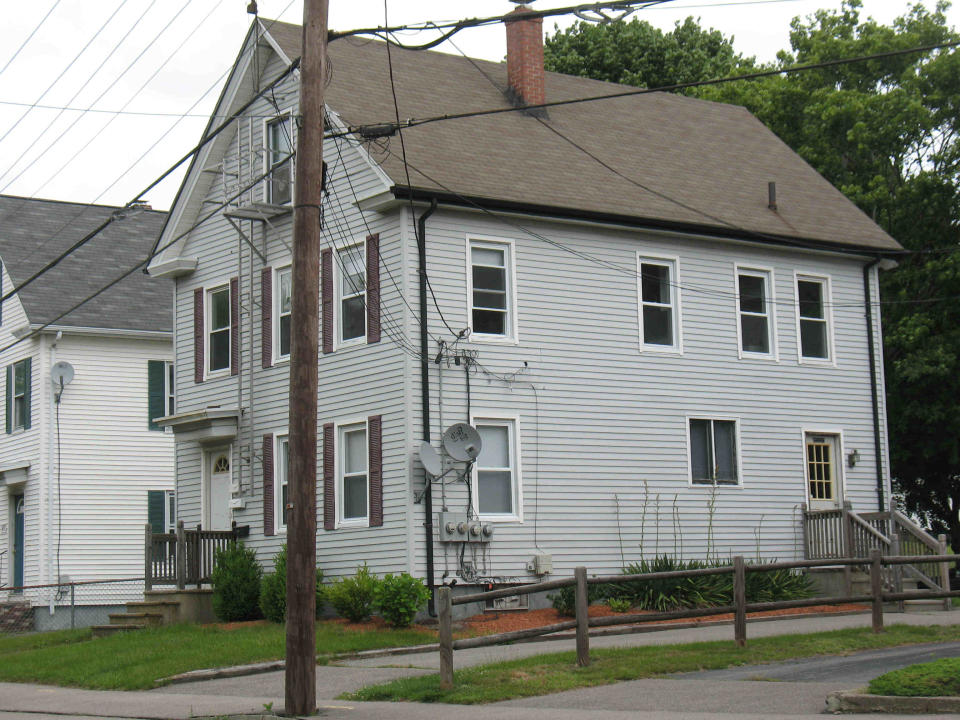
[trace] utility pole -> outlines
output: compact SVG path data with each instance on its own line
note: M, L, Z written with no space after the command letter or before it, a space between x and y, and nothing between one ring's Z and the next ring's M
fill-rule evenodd
M305 0L300 75L300 99L296 156L292 283L292 321L289 399L289 499L288 526L285 710L288 715L311 715L316 707L316 659L315 617L317 428L319 319L319 267L322 190L323 99L328 25L328 0Z

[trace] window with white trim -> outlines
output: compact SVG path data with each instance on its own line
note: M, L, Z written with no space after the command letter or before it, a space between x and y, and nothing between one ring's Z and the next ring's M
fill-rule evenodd
M166 414L169 416L175 415L176 411L175 380L175 366L173 362L164 361L164 388L163 393Z
M275 518L276 528L282 531L286 529L288 517L289 491L288 485L289 471L289 445L287 436L279 436L276 441L276 460L274 464L275 484Z
M230 289L229 284L207 291L207 319L208 372L216 372L230 369L231 355L231 308Z
M30 369L31 359L27 358L12 364L8 377L8 382L12 382L12 387L8 388L8 394L10 405L10 416L12 420L12 431L30 428L30 416L31 374Z
M176 533L176 497L174 491L165 491L164 519L165 533Z
M476 419L474 423L482 439L481 451L475 464L474 488L476 495L476 508L480 516L491 519L517 519L519 515L519 475L516 430L516 422L511 419Z
M689 441L691 480L694 484L719 484L734 485L739 484L737 426L736 420L729 420L690 418L689 423Z
M338 457L339 463L339 477L340 519L343 524L367 525L369 516L368 499L369 495L368 480L368 447L366 422L339 427Z
M639 271L638 286L640 298L640 328L641 344L644 349L657 350L679 350L678 294L676 286L676 262L672 260L639 257L638 261Z
M339 298L340 319L339 326L339 341L345 342L362 338L366 336L366 274L365 243L338 250Z
M473 338L512 338L514 334L514 313L512 293L513 281L513 270L511 260L511 248L510 244L470 239L469 244L470 267L469 286L470 325Z
M265 133L267 170L270 174L266 181L266 202L277 204L284 204L289 203L292 197L292 164L290 155L292 150L292 127L290 115L286 115L266 124Z
M771 274L767 271L737 268L737 308L739 320L740 349L743 355L764 356L774 356L774 331Z
M290 353L291 327L292 299L292 277L291 268L287 267L277 271L276 277L275 320L274 326L276 335L275 344L277 359L284 359L289 357Z
M826 310L827 282L826 278L817 278L805 276L797 276L797 294L800 356L804 359L831 360L830 324Z

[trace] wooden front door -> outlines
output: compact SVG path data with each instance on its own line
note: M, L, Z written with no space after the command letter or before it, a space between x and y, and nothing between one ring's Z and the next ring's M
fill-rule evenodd
M805 437L805 461L808 501L811 510L821 510L838 508L841 503L840 472L839 467L839 439L836 435L807 433Z

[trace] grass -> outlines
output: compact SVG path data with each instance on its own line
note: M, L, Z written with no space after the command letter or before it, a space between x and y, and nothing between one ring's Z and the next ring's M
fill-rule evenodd
M869 692L876 695L926 697L955 696L960 695L960 658L947 658L931 662L914 665L884 674L872 680L867 688Z
M579 669L575 664L575 652L564 652L462 669L455 673L454 688L448 691L440 690L438 675L402 679L343 695L342 699L368 701L404 701L476 704L540 695L676 673L767 663L823 655L843 655L858 651L904 645L960 639L960 626L928 627L893 625L880 634L873 634L868 627L812 634L759 638L749 641L747 647L738 649L732 641L723 641L667 646L598 649L591 652L591 666Z
M244 625L228 629L216 626L177 625L147 629L94 639L89 629L0 638L0 681L41 683L85 688L135 690L156 687L158 679L191 670L281 659L285 651L285 626L270 623ZM420 644L435 641L435 632L423 629L393 630L383 628L355 630L338 623L326 622L317 624L317 649L321 665L337 654L380 648Z

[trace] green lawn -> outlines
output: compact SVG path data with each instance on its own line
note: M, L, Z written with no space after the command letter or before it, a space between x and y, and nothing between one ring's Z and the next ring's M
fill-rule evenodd
M868 627L811 634L750 639L746 648L737 648L732 641L724 641L668 646L598 649L591 652L592 665L585 668L576 668L574 652L557 653L463 669L455 672L454 690L440 691L438 675L409 678L367 688L341 697L349 700L434 702L468 704L486 703L522 697L543 695L568 690L675 673L781 661L821 655L842 655L861 650L960 639L960 626L928 627L894 625L875 635Z
M914 665L887 673L872 680L869 685L869 692L879 695L923 697L956 696L960 694L960 658L944 658L936 661Z
M254 624L228 629L212 626L180 625L147 629L94 639L89 629L0 638L0 681L31 682L97 689L143 689L155 687L158 679L191 670L279 659L283 657L285 648L285 626L272 624ZM351 630L338 623L317 623L317 651L322 663L337 654L377 648L413 645L436 641L435 632L421 629L399 630Z

